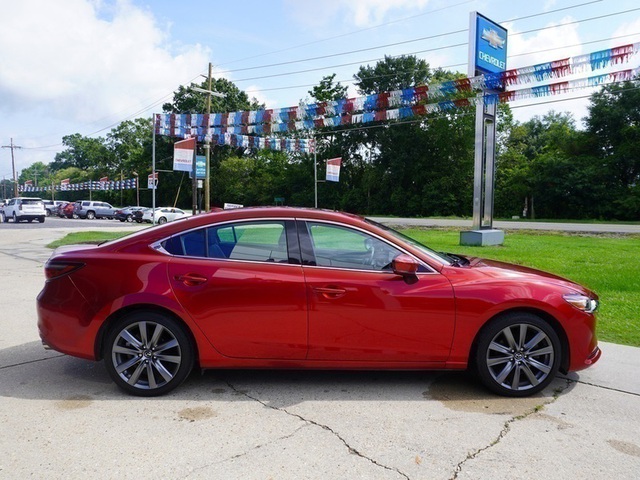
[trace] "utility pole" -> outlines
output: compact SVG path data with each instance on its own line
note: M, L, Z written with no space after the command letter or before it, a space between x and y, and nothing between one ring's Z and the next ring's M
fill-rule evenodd
M10 145L6 146L2 146L1 148L10 148L11 150L12 164L13 175L14 187L14 197L18 197L18 186L15 165L14 150L16 149L20 149L23 147L14 145L13 140L11 137L10 141Z
M209 119L206 131L205 144L204 146L205 150L206 164L205 169L204 208L205 212L210 212L210 162L211 136L209 131L210 123ZM209 93L207 95L207 118L210 118L211 108L211 99L212 77L212 63L209 61L208 70L208 89Z

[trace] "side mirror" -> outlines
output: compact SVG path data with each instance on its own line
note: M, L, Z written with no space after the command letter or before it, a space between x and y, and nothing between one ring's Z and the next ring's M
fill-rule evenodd
M399 254L392 262L392 267L393 271L396 275L400 275L404 277L411 277L415 276L419 266L419 264L416 259L406 254Z

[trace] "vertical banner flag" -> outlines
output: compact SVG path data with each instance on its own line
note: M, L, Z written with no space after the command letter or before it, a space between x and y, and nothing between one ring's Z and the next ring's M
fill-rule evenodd
M149 174L148 177L148 189L155 189L157 188L158 178L158 174L157 172L154 174Z
M338 157L339 158L328 159L326 166L326 181L339 182L339 177L342 158Z
M69 187L70 182L70 178L65 179L61 180L60 187L61 185L61 190L67 190Z
M173 170L190 172L193 168L193 159L196 146L196 137L176 142L174 145L174 153Z

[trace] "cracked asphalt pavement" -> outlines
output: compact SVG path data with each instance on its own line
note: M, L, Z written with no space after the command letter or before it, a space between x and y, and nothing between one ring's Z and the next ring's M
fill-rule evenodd
M603 357L594 368L556 379L547 390L532 398L510 399L490 395L464 373L422 372L322 372L249 370L194 372L184 385L168 396L150 399L133 398L120 392L110 380L103 365L43 350L36 329L35 297L44 283L42 266L49 254L46 243L65 234L65 228L49 228L15 229L0 228L0 270L3 274L0 354L0 479L28 478L245 479L565 479L569 478L638 479L640 462L640 349L602 342Z

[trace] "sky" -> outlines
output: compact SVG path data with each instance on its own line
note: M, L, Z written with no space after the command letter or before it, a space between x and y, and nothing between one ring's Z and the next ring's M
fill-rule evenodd
M63 148L62 137L76 133L102 137L124 120L160 113L162 104L171 100L178 86L202 81L210 61L214 66L214 77L225 77L269 108L289 107L310 99L309 90L327 75L336 74L336 80L349 87L348 96L359 95L351 82L360 65L373 65L386 55L413 54L426 60L431 67L467 73L469 13L477 11L509 29L507 68L518 68L633 43L640 42L640 4L635 0L403 0L238 0L234 2L211 0L22 0L17 2L4 1L0 18L0 146L22 146L14 152L18 172L37 161L49 164ZM595 90L587 88L573 94L513 102L515 119L524 121L552 110L572 113L579 127L587 113L588 97ZM0 178L12 177L11 149L0 149ZM640 52L626 63L611 68L617 70L640 67Z

